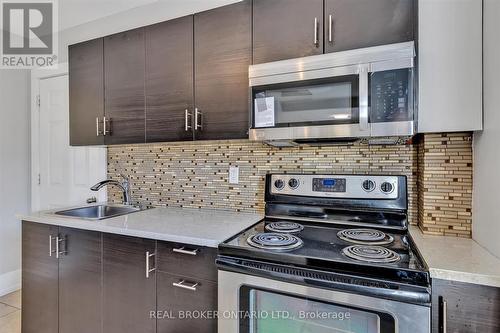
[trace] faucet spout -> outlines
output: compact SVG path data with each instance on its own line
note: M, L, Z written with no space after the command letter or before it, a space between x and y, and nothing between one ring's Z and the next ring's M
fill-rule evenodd
M92 191L98 191L102 188L109 185L117 186L118 187L122 190L123 194L123 204L126 205L131 205L130 194L130 184L128 179L124 177L123 183L115 180L110 180L110 179L102 181L96 184L90 188Z

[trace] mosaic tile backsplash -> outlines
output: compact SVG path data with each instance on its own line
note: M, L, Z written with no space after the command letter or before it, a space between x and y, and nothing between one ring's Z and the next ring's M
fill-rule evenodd
M119 173L131 178L132 201L152 206L165 206L222 209L239 211L264 212L264 183L266 173L385 174L408 176L409 208L409 219L411 224L419 224L422 229L430 233L452 234L454 229L462 236L470 236L470 220L467 191L472 191L472 171L468 161L463 163L472 145L466 138L471 134L461 133L437 140L432 137L420 139L420 144L392 146L370 146L359 143L348 145L312 147L276 148L260 143L245 140L231 141L211 141L112 146L108 147L108 173L111 179L119 179ZM239 166L239 184L228 184L229 166ZM121 193L110 187L109 201L121 202ZM432 178L436 164L445 164L440 178ZM457 194L437 197L432 194L445 189ZM460 163L455 171L453 165L460 155ZM425 168L427 173L419 174L419 166ZM434 159L432 154L439 154L440 159ZM417 180L421 183L420 192L417 187ZM447 158L447 153L454 157Z
M473 154L472 149L472 133L451 133L449 134L428 134L422 137L418 145L418 188L419 192L418 217L420 228L425 232L431 234L465 237L471 237L472 227Z

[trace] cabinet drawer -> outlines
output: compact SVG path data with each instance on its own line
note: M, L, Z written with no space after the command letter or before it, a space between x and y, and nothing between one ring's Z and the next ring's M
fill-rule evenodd
M198 246L176 243L158 242L158 270L160 271L211 281L217 281L217 269L215 263L217 253L217 249Z
M166 273L158 272L157 279L157 287L158 317L157 321L158 333L183 332L217 333L217 320L213 317L217 308L217 284L209 281L192 279ZM188 316L192 314L192 319Z

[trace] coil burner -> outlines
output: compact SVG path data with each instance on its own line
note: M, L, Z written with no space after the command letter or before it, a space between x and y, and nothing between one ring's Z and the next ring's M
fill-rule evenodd
M279 221L281 222L273 222L266 225L265 228L267 231L281 233L296 233L301 231L305 228L301 224L293 222Z
M292 250L300 247L303 245L303 241L297 237L289 234L281 233L259 233L248 238L247 240L248 244L254 247L262 249L275 250Z
M355 245L344 248L343 251L342 249L343 254L352 259L365 262L374 263L391 263L399 261L401 259L399 254L389 249L379 246Z
M395 240L392 236L388 235L381 231L373 229L348 229L340 231L336 234L338 238L351 243L369 245L386 245L391 243Z

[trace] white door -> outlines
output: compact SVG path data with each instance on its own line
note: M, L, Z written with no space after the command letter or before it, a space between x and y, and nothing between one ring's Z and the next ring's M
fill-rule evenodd
M33 198L35 203L34 208L42 210L85 204L87 199L94 196L100 201L106 201L106 190L102 190L98 193L90 191L90 187L99 181L106 179L106 147L70 147L69 142L69 97L68 74L39 80L39 139L38 150L39 162L39 186L37 198Z

